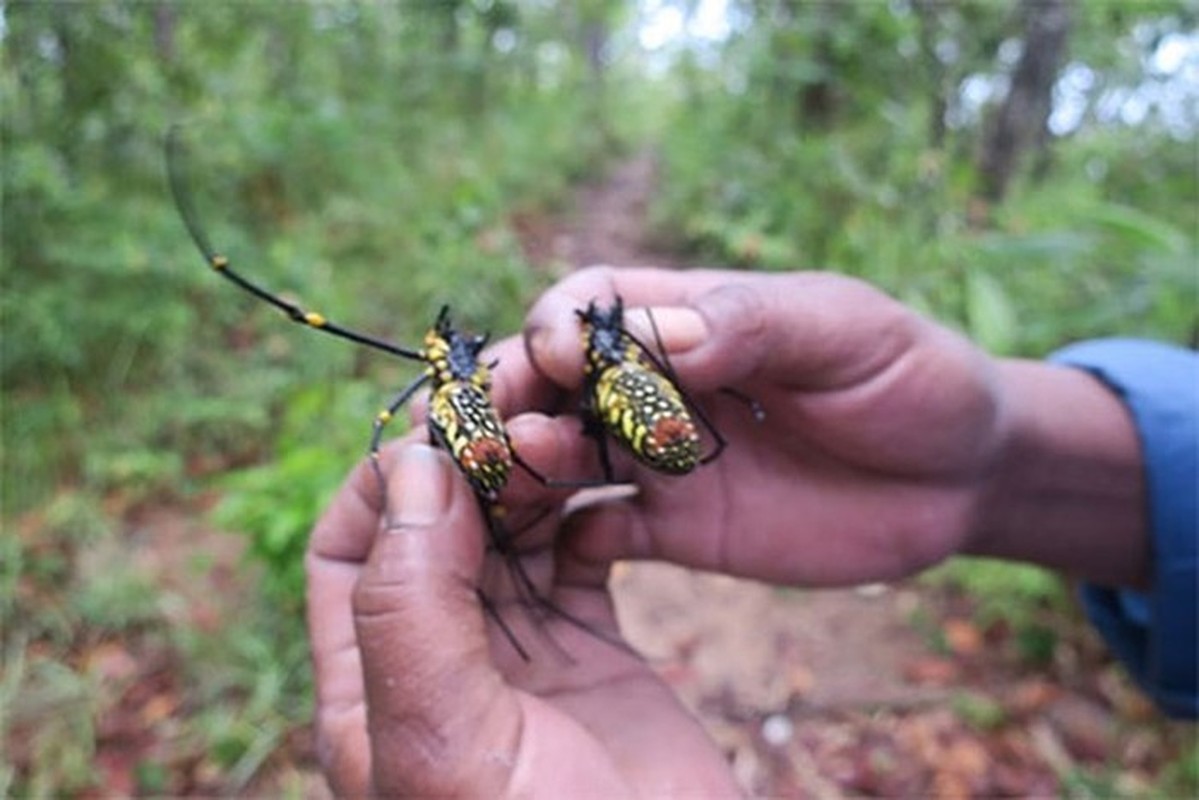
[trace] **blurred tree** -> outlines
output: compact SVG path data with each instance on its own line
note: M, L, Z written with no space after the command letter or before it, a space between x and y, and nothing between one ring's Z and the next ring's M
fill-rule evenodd
M1071 18L1071 0L1023 0L1022 7L1024 29L1019 60L1011 76L1007 92L986 134L979 160L982 196L993 203L1002 200L1024 153L1033 148L1047 150L1050 139L1047 125L1052 106L1052 93L1065 53Z

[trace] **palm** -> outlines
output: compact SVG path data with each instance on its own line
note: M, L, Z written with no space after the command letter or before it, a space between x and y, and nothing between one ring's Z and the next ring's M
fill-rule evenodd
M494 615L487 617L492 662L506 684L521 733L521 774L558 775L563 764L572 764L572 784L562 785L566 794L581 780L599 795L623 796L677 793L689 783L705 795L729 780L725 761L694 718L646 662L621 638L606 583L607 565L592 567L570 562L570 554L559 552L557 563L549 548L540 546L555 539L561 523L551 498L525 481L523 487L549 506L513 508L514 525L523 515L538 520L515 536L511 561L489 552L482 589L498 606L503 628ZM555 795L554 786L516 787ZM514 647L509 635L517 639L527 658ZM529 602L533 592L544 602Z

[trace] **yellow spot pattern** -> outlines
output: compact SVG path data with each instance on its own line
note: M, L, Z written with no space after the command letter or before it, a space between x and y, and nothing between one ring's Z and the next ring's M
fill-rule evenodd
M595 386L596 407L608 430L640 460L655 469L674 474L683 474L695 468L699 462L699 435L690 435L680 440L667 443L660 442L651 434L661 421L676 419L682 428L695 430L690 415L676 388L666 378L638 363L632 362L609 367L603 370Z
M463 382L452 382L436 388L430 398L430 425L436 428L455 461L473 485L486 492L498 492L506 483L512 466L511 457L496 463L480 463L473 455L476 446L495 442L505 451L512 452L504 429L485 392L471 383Z

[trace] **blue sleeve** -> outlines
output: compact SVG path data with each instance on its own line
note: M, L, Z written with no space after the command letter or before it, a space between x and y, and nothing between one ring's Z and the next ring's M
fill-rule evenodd
M1199 530L1199 353L1173 346L1129 339L1110 339L1079 343L1052 354L1051 361L1087 370L1113 390L1130 410L1144 454L1148 522L1151 533L1152 585L1145 593L1088 585L1082 591L1088 616L1138 683L1168 715L1193 718L1199 716L1199 577L1197 573L1197 546Z

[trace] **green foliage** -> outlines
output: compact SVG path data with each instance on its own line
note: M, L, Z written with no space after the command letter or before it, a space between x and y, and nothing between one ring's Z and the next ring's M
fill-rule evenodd
M965 310L967 327L975 341L990 351L1000 355L1012 353L1019 326L1012 302L1002 284L986 271L973 270L965 274Z
M215 517L223 527L243 533L249 538L249 553L265 570L262 587L273 601L300 612L304 597L303 553L313 524L354 463L366 452L372 418L371 409L386 404L370 383L360 381L301 389L286 402L277 460L231 473L222 481L226 492ZM388 433L399 433L402 429L402 417L397 419Z
M515 211L554 209L575 180L598 173L627 127L620 94L601 90L582 51L580 18L533 3L152 4L113 0L70 8L54 3L8 2L2 8L0 310L2 323L0 513L20 522L21 538L0 537L0 628L6 660L0 709L14 696L73 698L70 714L36 703L30 717L0 719L5 741L29 730L30 749L14 767L0 766L0 794L48 796L93 790L94 725L102 703L76 659L97 637L162 636L175 599L109 565L135 547L118 516L215 487L223 492L218 519L248 539L248 555L263 577L264 595L235 628L204 637L188 627L169 628L190 672L185 708L204 709L171 741L233 791L245 786L290 731L311 717L307 654L300 626L303 545L321 507L366 448L374 414L417 368L292 325L208 271L187 236L164 183L163 134L169 124L182 122L189 147L184 167L209 236L247 275L348 325L415 347L443 302L465 329L515 332L541 278L526 263L509 221ZM160 794L177 790L178 770L146 762L133 775L142 792ZM594 23L611 24L621 4L600 1L583 9ZM32 650L42 654L17 671L6 659Z
M1069 607L1067 590L1063 578L1057 573L1038 567L988 559L956 558L923 574L921 581L933 586L951 587L966 593L974 599L976 620L984 627L1001 622L1010 627L1017 653L1024 662L1043 666L1051 661L1059 638L1048 612L1062 613Z
M988 559L958 558L926 573L926 579L935 584L952 586L963 589L982 598L978 608L979 620L988 623L1003 619L1016 624L1034 619L1042 608L1065 608L1068 598L1061 576L1043 568Z
M95 775L93 760L95 746L94 721L99 695L90 677L56 660L42 657L27 658L19 651L8 651L12 656L6 656L3 706L8 710L0 719L5 735L12 731L24 731L23 749L28 748L28 766L18 786L20 796L49 797L82 790L91 785Z
M210 634L189 630L179 631L175 640L185 657L191 696L197 710L185 734L189 738L188 749L203 758L211 767L227 777L224 782L232 793L242 791L290 731L311 721L312 711L311 671L307 643L303 633L303 616L293 608L268 604L247 607L226 629Z
M810 138L766 151L712 147L720 131L695 132L683 124L666 156L670 182L655 213L659 225L679 231L672 235L708 259L762 269L827 268L868 279L937 317L962 327L982 344L1000 354L1039 355L1067 340L1119 333L1186 341L1195 322L1194 235L1186 226L1104 198L1094 185L1078 180L1025 188L995 215L993 231L975 229L965 215L972 202L967 182L931 184L928 176L904 174L902 164L926 160L934 178L954 180L944 155L919 151L916 141L907 146L910 160L892 166L878 161L877 144L863 140L860 153L852 131L831 139ZM905 148L902 139L886 143L891 153Z
M182 229L163 182L162 134L169 122L184 122L191 146L187 171L214 241L263 284L299 295L350 324L413 342L442 302L452 302L460 317L479 328L514 329L534 283L506 221L513 208L553 204L572 180L596 170L613 143L590 123L602 98L584 89L586 70L566 48L554 63L539 58L538 42L553 44L563 36L551 11L465 4L451 17L403 4L215 7L115 2L81 8L65 18L53 4L7 4L5 14L3 205L5 245L0 254L0 305L5 331L1 370L6 402L3 501L9 511L30 507L63 479L147 496L184 487L194 464L252 461L271 446L270 412L298 387L358 369L353 350L280 335L278 319L208 273ZM511 52L496 49L492 36L510 28L523 44Z
M991 209L976 197L974 155L983 142L982 116L965 114L958 86L968 75L993 76L1005 69L996 51L1016 18L1001 7L985 4L895 4L803 5L764 3L742 7L749 22L699 65L695 59L680 60L675 76L687 89L669 121L662 149L666 184L651 213L663 237L692 250L701 261L772 270L826 268L867 279L941 320L958 326L998 354L1039 355L1071 339L1120 334L1188 342L1197 323L1194 147L1151 123L1136 130L1089 116L1071 138L1053 142L1052 159L1042 153L1040 171L1022 178L1003 206ZM1116 40L1124 57L1110 73L1091 72L1093 86L1085 101L1098 103L1103 90L1145 79L1146 31L1184 29L1185 8L1168 4L1119 17L1085 14L1081 31L1092 38L1080 47L1094 71Z
M1167 765L1159 779L1157 791L1161 797L1191 797L1199 795L1199 745L1192 734L1188 744L1184 745L1178 757Z
M1154 778L1126 770L1126 766L1115 758L1097 764L1091 763L1075 764L1060 777L1062 796L1087 800L1100 800L1114 797L1153 800L1157 798L1187 798L1196 796L1199 788L1199 750L1195 743L1194 732L1190 730L1179 730L1179 740L1168 749L1177 755L1163 766L1160 773Z
M0 667L0 737L15 746L19 744L21 770L14 761L0 763L0 785L6 786L5 794L44 798L82 791L94 785L97 718L113 697L87 661L69 648L82 648L85 654L104 641L159 622L158 591L129 571L98 563L97 551L113 552L113 522L96 496L86 492L62 492L45 505L36 520L22 520L0 539L0 649L4 660Z
M998 729L1009 721L1007 711L1001 702L985 695L969 692L960 692L954 694L951 700L951 705L957 717L976 729L982 731L990 731Z

